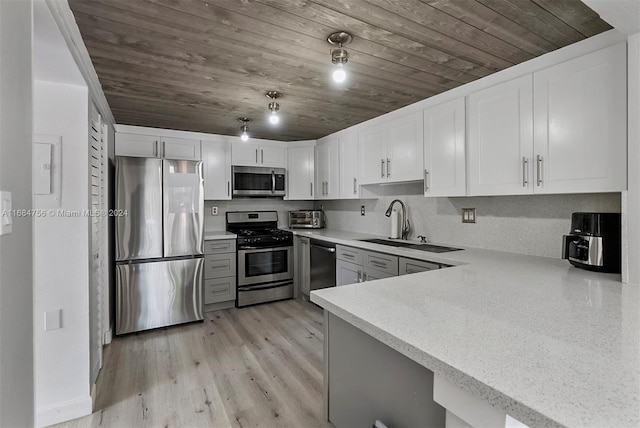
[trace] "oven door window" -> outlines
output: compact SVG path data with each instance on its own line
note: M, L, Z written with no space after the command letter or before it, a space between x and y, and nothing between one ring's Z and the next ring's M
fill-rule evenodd
M288 249L279 250L275 249L274 250L265 252L250 252L245 254L245 269L244 276L247 278L258 277L268 275L286 274L289 270Z

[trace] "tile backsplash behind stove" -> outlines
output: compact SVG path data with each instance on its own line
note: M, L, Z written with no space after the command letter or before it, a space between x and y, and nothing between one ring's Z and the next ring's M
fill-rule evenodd
M276 199L262 198L243 198L223 201L205 201L205 231L219 231L225 229L225 213L228 211L278 211L278 227L283 228L288 227L288 212L293 210L308 209L313 209L314 204L313 201L289 201ZM211 213L211 207L218 206L218 215L214 216Z

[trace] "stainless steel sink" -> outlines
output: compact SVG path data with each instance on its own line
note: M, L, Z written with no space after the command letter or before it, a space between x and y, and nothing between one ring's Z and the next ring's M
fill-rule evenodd
M463 250L458 248L435 245L431 244L421 243L415 243L396 241L383 239L374 238L370 239L362 239L359 241L397 247L412 249L437 253L442 253Z

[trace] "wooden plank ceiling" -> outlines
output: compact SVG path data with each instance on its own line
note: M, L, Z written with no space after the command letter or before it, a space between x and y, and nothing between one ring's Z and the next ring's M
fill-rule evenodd
M231 135L239 135L238 116L251 117L250 130L253 137L284 140L314 139L407 105L607 30L612 28L580 0L111 0L68 0L70 4L117 123ZM330 46L326 40L329 33L345 30L355 37L349 46L348 79L341 87L331 82ZM265 91L280 90L281 122L276 128L269 124Z

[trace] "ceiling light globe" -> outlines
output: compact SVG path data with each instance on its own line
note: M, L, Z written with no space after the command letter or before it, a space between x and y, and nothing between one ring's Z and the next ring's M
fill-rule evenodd
M244 141L248 141L249 137L248 133L247 132L243 132L241 135L241 140Z
M336 70L334 70L333 75L332 75L335 82L340 83L344 82L346 79L346 73L342 65L343 64L338 64Z
M271 115L269 116L269 120L271 124L275 125L279 123L279 117L276 112L277 111L272 111Z

